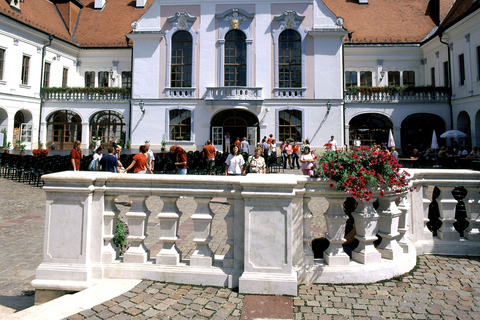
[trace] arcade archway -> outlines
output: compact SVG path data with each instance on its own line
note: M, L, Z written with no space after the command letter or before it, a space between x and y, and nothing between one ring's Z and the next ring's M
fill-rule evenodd
M471 140L471 122L470 117L467 112L463 111L462 111L458 114L457 119L457 130L464 132L468 136L466 137L458 138L457 141L458 142L460 146L467 148L467 150L471 150L472 141Z
M445 122L443 118L437 115L425 113L418 113L407 116L401 123L401 139L402 147L405 148L411 143L412 148L416 148L422 150L426 149L431 144L433 132L434 129L438 139L440 139L439 135L445 132ZM442 144L439 140L440 146Z
M349 141L352 146L354 141L359 136L362 146L372 146L376 144L381 145L387 143L390 128L393 132L393 124L386 116L375 113L370 113L366 114L363 114L356 116L349 121Z
M81 118L78 114L72 111L68 110L61 110L51 114L47 119L47 146L49 146L53 143L60 149L68 149L72 148L75 141L77 140L81 140L82 129Z
M91 118L90 123L90 133L93 139L97 134L100 139L103 146L107 146L110 142L115 140L120 142L120 140L125 141L125 137L126 125L125 117L120 113L116 111L109 110L106 110L95 113Z
M211 118L211 134L212 144L219 150L224 150L225 135L228 132L231 138L231 143L233 143L237 137L241 140L245 137L251 146L255 146L259 138L259 121L256 115L247 110L235 109L230 109L219 112Z

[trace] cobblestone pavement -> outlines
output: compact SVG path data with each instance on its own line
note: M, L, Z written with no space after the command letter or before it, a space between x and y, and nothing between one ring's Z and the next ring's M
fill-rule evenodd
M446 257L429 255L419 257L418 269L405 277L374 284L346 285L300 285L297 297L293 297L293 319L480 319L480 257ZM227 288L206 287L154 282L145 280L128 292L68 318L79 319L242 319L244 296ZM5 258L0 259L0 306L9 306L4 302L6 297L19 297L34 290L30 285L35 269L42 260L45 201L45 194L42 189L0 178L1 209L0 214L0 250ZM213 222L211 248L217 254L223 254L227 251L224 215L229 211L224 199L216 198L210 203L215 215ZM181 198L177 203L182 214L179 230L179 246L185 258L193 251L191 215L196 206L191 198ZM152 212L148 223L146 245L151 251L151 257L155 257L160 248L158 221L156 217L163 205L159 197L150 197L147 201L147 207ZM310 208L314 215L311 232L315 237L321 235L326 231L322 213L326 210L326 203L320 199L313 199L310 203ZM129 210L127 197L119 197L117 204L122 216Z

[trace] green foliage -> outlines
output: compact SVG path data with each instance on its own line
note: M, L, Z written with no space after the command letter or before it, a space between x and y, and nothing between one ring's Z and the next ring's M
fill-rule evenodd
M128 139L127 138L126 145L128 147L132 146L131 145L131 141Z
M129 249L130 244L127 239L129 232L128 224L125 222L119 217L117 217L117 221L116 225L115 234L113 241L116 247L119 248L119 255L123 257L124 253Z
M162 140L161 143L162 148L166 148L166 141L164 140Z

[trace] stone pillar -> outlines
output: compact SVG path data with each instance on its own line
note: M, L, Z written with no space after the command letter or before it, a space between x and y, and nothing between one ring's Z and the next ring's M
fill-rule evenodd
M373 243L377 239L376 235L378 230L378 224L379 216L373 206L373 198L372 201L359 201L357 207L353 214L355 222L355 226L357 235L354 237L359 241L359 245L352 253L353 260L365 264L373 264L381 262L381 255L374 246Z
M234 198L226 198L230 205L228 214L224 217L227 229L227 244L229 245L229 249L225 256L223 260L223 267L228 268L232 268L234 265L234 246L235 242L234 240L235 230L234 221L235 203Z
M329 202L329 206L327 210L324 214L327 226L327 238L330 242L329 247L324 251L323 256L326 263L331 266L349 265L350 261L350 257L345 253L342 246L345 241L345 234L346 222L348 218L343 209L343 204L345 200L345 195L338 192L338 195L332 194L328 195L325 199Z
M471 241L480 242L480 195L479 193L480 189L476 187L467 187L468 193L464 200L466 209L467 219L469 225L464 234L465 238Z
M409 229L407 219L410 206L408 201L406 201L406 198L403 198L401 202L399 203L398 208L400 210L399 223L398 228L399 236L397 237L397 241L400 246L403 250L403 252L408 254L412 249L412 245L407 233Z
M437 186L440 190L440 194L437 200L439 209L440 217L441 222L442 220L442 225L437 232L438 237L443 240L454 241L458 241L460 237L459 233L455 230L454 226L455 218L455 209L458 202L453 196L452 192L455 188L452 186Z
M150 213L147 208L145 203L148 197L149 196L143 196L131 195L130 198L133 202L131 209L126 214L126 218L130 232L127 238L130 243L130 247L124 254L124 263L145 263L150 257L150 252L146 247L144 243L145 238L147 237L146 232L148 220Z
M311 235L311 223L313 216L310 210L308 205L311 200L311 197L304 197L303 200L303 265L307 267L313 266L314 262L314 253L311 247L312 238Z
M116 195L105 195L104 198L103 228L103 237L104 243L102 251L102 262L113 262L117 258L119 253L118 249L113 242L113 240L115 233L117 218L120 211L117 208L115 204Z
M190 258L190 266L207 267L213 266L214 254L210 248L209 244L212 238L211 233L212 220L214 215L209 206L209 203L212 197L194 197L194 200L197 204L196 210L191 217L194 225L194 240L196 247Z
M379 206L378 211L380 215L379 224L379 230L378 234L383 238L381 242L376 249L381 253L381 257L392 260L397 259L403 254L403 250L397 242L396 238L399 236L398 228L401 212L395 203L396 195L386 195L379 198Z
M161 249L156 256L156 264L169 265L178 265L182 258L181 252L176 245L176 241L178 240L178 233L179 221L182 213L179 210L176 203L179 197L166 197L160 197L164 204L161 212L157 216L160 226L161 234L159 239L163 242Z

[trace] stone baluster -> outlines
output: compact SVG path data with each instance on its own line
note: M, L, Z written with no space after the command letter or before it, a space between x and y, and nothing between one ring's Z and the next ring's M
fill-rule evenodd
M420 191L421 191L422 198L423 214L423 228L426 239L430 238L434 238L432 233L429 229L427 225L429 221L428 214L430 205L433 200L434 199L430 200L427 195L428 187L425 185L423 185ZM437 202L440 199L436 199Z
M439 209L440 217L441 222L442 220L442 225L437 232L438 237L443 240L452 241L458 241L460 237L459 233L455 230L454 226L455 218L455 212L456 206L458 202L453 196L452 192L455 188L451 186L437 186L440 190L440 194L437 200Z
M194 240L196 247L190 258L190 266L209 267L213 265L214 254L210 248L209 244L212 238L211 233L212 220L214 215L209 206L210 197L194 197L194 200L197 204L196 210L191 217L194 225Z
M476 242L480 241L480 189L475 187L467 187L468 192L466 197L464 200L466 209L467 219L469 225L464 234L465 238L471 241L476 241Z
M150 257L150 252L146 247L144 243L146 236L146 232L148 220L150 213L147 208L145 203L148 197L149 196L130 196L130 198L133 202L131 209L126 213L126 217L129 229L129 235L127 239L130 243L130 247L124 254L124 263L145 263Z
M104 244L102 250L102 262L113 262L118 256L118 250L113 241L115 233L117 218L120 211L116 208L115 201L116 196L110 195L105 195L104 198L103 228L103 236Z
M396 238L399 236L398 228L399 224L399 219L401 212L395 203L396 195L386 195L379 198L379 206L378 211L380 216L379 221L379 235L383 238L377 249L381 254L382 258L394 260L399 258L403 254L403 250L397 242Z
M345 200L345 196L339 193L338 195L332 194L325 198L329 202L329 206L327 210L324 214L326 221L328 231L326 236L330 243L329 247L324 251L323 256L324 259L327 264L332 266L337 265L348 265L350 262L350 257L344 252L342 244L345 242L345 229L348 218L343 209L343 203Z
M377 239L376 235L378 230L378 224L379 216L373 206L373 200L371 201L359 201L357 207L354 212L353 215L355 222L356 234L355 238L360 241L356 249L352 253L352 258L356 261L365 264L375 264L381 262L381 255L374 246L373 243Z
M169 265L178 265L182 259L182 255L176 244L178 237L179 220L182 214L179 210L176 203L179 197L162 196L164 197L160 197L164 204L161 212L156 216L159 220L160 228L161 232L159 240L163 241L161 249L156 256L156 264Z
M313 216L310 210L308 205L311 200L311 197L304 197L303 200L303 264L306 266L313 266L314 262L314 253L311 247L312 238L311 237L311 223Z
M408 227L407 216L410 208L409 203L404 197L397 207L400 211L398 230L399 234L397 238L397 242L403 250L404 253L409 253L412 249L412 245L407 233Z
M234 241L235 231L234 220L235 204L234 198L228 198L227 200L230 206L227 214L224 219L225 219L227 230L227 239L226 243L229 245L229 249L225 256L223 260L223 267L228 268L234 268Z

